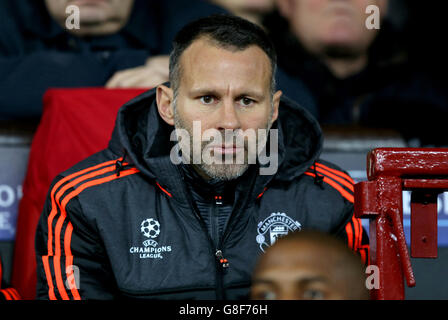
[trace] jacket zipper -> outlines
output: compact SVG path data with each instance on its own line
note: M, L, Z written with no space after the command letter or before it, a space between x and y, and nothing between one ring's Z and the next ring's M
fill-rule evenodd
M225 267L220 261L222 260L226 262L228 261L222 256L222 250L219 249L219 245L221 244L221 239L218 238L216 243L218 243L218 248L215 247L215 242L212 237L211 237L206 224L202 217L196 208L190 195L188 196L190 205L198 218L201 226L203 230L206 234L209 240L209 244L214 252L214 257L216 269L216 296L217 300L224 300L225 296L223 284L223 274L224 270L223 269L229 266L227 262ZM215 221L211 221L212 229L217 229L213 226ZM215 208L212 209L215 210Z
M213 221L212 226L212 231L214 236L216 240L216 250L215 255L218 260L220 263L222 268L228 268L229 264L228 259L224 258L222 250L219 248L222 248L222 239L219 228L219 207L223 204L222 200L222 196L220 196L216 195L214 204L212 206L212 217Z
M227 259L225 258L224 257L221 250L218 249L215 253L215 255L221 264L223 268L225 268L229 267L229 263Z
M217 268L216 277L216 284L217 296L219 300L226 299L225 295L224 284L224 280L223 278L227 268L229 267L229 263L227 259L223 256L222 247L222 239L220 235L219 228L219 208L222 204L222 197L217 195L216 194L214 203L212 205L212 214L211 221L212 233L216 240L215 258L218 264Z
M215 243L210 235L206 224L198 210L195 205L191 195L188 191L185 191L186 196L192 210L194 212L200 223L201 227L206 234L210 245L214 253L214 257L216 269L216 296L217 300L225 300L225 294L223 284L223 275L224 269L229 266L227 259L222 256L222 252L219 248L222 244L222 238L218 237L217 241L218 245L218 248L215 248ZM180 175L183 181L184 187L184 191L186 188L185 183L182 172L177 168ZM213 210L216 210L216 201L213 205ZM214 225L214 221L211 221L212 225ZM224 263L220 262L223 261Z

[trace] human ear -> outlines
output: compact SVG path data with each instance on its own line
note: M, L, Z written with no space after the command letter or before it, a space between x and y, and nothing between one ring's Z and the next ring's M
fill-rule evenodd
M277 120L278 116L278 112L280 101L280 99L282 95L282 91L278 90L273 96L272 101L272 109L273 107L271 122L271 126Z
M164 121L169 125L174 126L174 119L173 98L173 90L168 87L163 85L159 85L156 90L156 98L157 106L159 114Z

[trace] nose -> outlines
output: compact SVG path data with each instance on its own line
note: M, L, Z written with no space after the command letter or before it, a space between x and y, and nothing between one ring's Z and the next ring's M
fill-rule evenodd
M240 119L233 101L232 99L224 99L221 107L219 113L219 118L217 130L221 130L229 129L233 130L240 129L241 127Z
M276 300L302 300L302 298L295 292L291 290L286 290L284 289L279 292L278 292Z

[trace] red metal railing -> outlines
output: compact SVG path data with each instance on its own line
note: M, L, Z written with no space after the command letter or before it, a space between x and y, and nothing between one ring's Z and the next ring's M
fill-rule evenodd
M404 299L404 278L409 287L415 286L416 282L414 276L405 237L403 226L403 214L402 191L411 191L411 253L413 258L437 258L437 198L440 193L448 190L448 149L380 148L370 151L367 157L367 181L355 184L355 216L359 218L366 218L371 219L369 224L370 244L370 264L379 266L379 288L371 290L371 299Z

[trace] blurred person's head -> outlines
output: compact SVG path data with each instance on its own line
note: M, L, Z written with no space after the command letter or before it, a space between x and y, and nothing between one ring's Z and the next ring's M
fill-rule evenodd
M226 9L232 13L236 15L246 19L252 22L257 24L261 24L261 19L263 15L268 13L274 9L275 5L275 0L209 0L212 2Z
M369 294L365 284L365 268L360 258L340 240L330 235L315 231L302 231L289 234L277 240L275 244L267 249L265 253L260 257L254 270L251 291L251 299L262 300L300 300L304 299L335 300L350 300L369 299Z
M378 29L367 29L366 24L367 17L366 8L370 5L377 5L382 18L386 15L388 0L276 0L281 15L287 19L291 30L307 51L323 59L352 61L354 70L338 70L336 66L329 65L336 68L335 73L342 77L358 71L366 64L367 52L378 33Z
M73 5L79 7L80 23L80 29L66 29L68 31L81 36L90 35L102 35L115 33L121 29L127 22L131 12L134 0L45 0L45 3L50 14L61 26L65 28L66 19L69 15L66 11L66 7Z
M275 91L276 53L268 37L260 27L239 17L221 15L204 18L191 23L183 28L176 36L170 58L169 75L171 87L159 86L157 92L157 103L161 117L176 129L185 129L189 134L190 140L187 147L181 138L181 144L188 148L194 145L196 138L200 141L205 131L211 129L223 135L222 141L232 140L248 129L258 132L258 129L269 130L278 115L281 91ZM203 141L199 148L193 147L193 154L199 153L199 158L207 152L219 157L230 156L231 160L243 153L246 158L243 163L233 163L211 164L202 162L193 166L205 179L214 178L225 180L232 180L242 175L248 168L247 156L249 151L246 144L239 149L234 143L210 146L207 141ZM201 137L194 137L193 121L199 122L201 126ZM183 156L188 153L192 159L190 152L182 152Z

